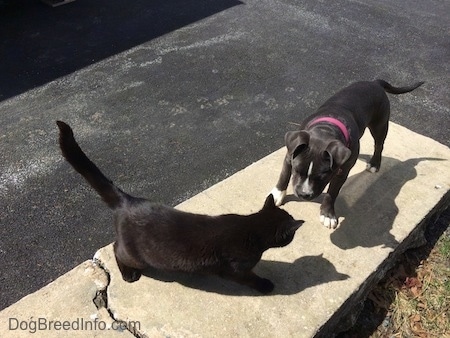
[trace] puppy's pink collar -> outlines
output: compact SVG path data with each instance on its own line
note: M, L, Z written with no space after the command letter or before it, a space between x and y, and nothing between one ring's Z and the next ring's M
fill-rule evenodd
M338 127L341 131L346 141L346 146L349 147L350 145L350 138L348 130L342 122L335 118L329 117L320 117L313 120L309 123L308 122L307 128L311 127L311 126L321 122L326 122L334 125Z

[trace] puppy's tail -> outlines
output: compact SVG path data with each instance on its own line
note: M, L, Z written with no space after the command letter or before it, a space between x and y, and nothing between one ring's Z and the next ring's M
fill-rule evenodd
M411 86L401 87L394 87L384 80L379 79L375 81L382 87L383 87L386 92L393 94L401 94L405 93L410 92L422 85L424 83L423 81L415 83L415 84Z
M99 169L85 154L78 145L74 137L71 127L67 124L61 121L56 121L60 131L59 138L59 144L64 157L73 167L77 172L81 174L98 193L110 208L114 209L120 206L125 200L128 195L115 186Z

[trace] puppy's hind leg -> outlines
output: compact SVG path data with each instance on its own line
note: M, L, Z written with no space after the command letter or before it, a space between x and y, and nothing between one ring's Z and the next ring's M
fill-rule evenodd
M374 139L374 153L372 157L368 163L366 169L367 170L373 173L378 172L380 168L381 164L382 154L383 149L385 140L387 135L389 123L389 118L390 112L389 101L386 101L383 108L384 111L382 115L382 119L377 121L373 121L368 127Z

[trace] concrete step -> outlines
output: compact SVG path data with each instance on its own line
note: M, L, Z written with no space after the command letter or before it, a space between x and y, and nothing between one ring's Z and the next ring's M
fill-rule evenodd
M255 270L259 275L271 279L275 285L274 292L264 296L232 282L213 277L162 274L156 278L143 277L137 282L130 284L123 281L116 265L111 244L97 251L94 261L87 261L35 293L27 296L0 313L0 336L28 336L32 321L41 318L46 337L86 335L86 330L48 328L48 321L73 322L82 319L92 327L97 322L96 330L90 336L134 335L146 337L207 337L228 336L251 337L328 337L348 327L358 308L371 288L394 262L396 257L408 248L423 244L423 229L429 219L450 204L450 148L391 122L381 170L375 174L364 171L366 162L373 147L371 136L367 133L362 139L361 156L341 192L336 205L337 214L341 216L339 227L333 231L322 226L319 221L319 202L298 202L288 189L288 202L282 206L296 218L307 221L298 231L293 242L288 247L268 250ZM209 214L234 213L247 214L261 209L265 197L277 180L285 150L282 148L179 205L182 210ZM120 327L123 323L128 325L126 330ZM13 329L21 323L23 328Z

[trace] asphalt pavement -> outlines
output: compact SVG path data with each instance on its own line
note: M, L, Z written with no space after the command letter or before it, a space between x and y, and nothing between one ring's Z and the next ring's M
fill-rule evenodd
M393 121L450 147L450 102L448 94L450 48L448 43L450 3L435 0L424 2L390 0L374 1L228 1L137 1L129 2L80 0L55 8L31 1L0 1L0 268L0 308L4 308L46 284L92 256L97 249L113 241L112 214L96 195L62 158L57 145L56 118L70 123L82 148L118 186L132 194L175 205L283 146L283 133L296 127L289 123L301 120L338 89L354 81L382 78L400 87L423 79L426 83L407 97L390 95Z

